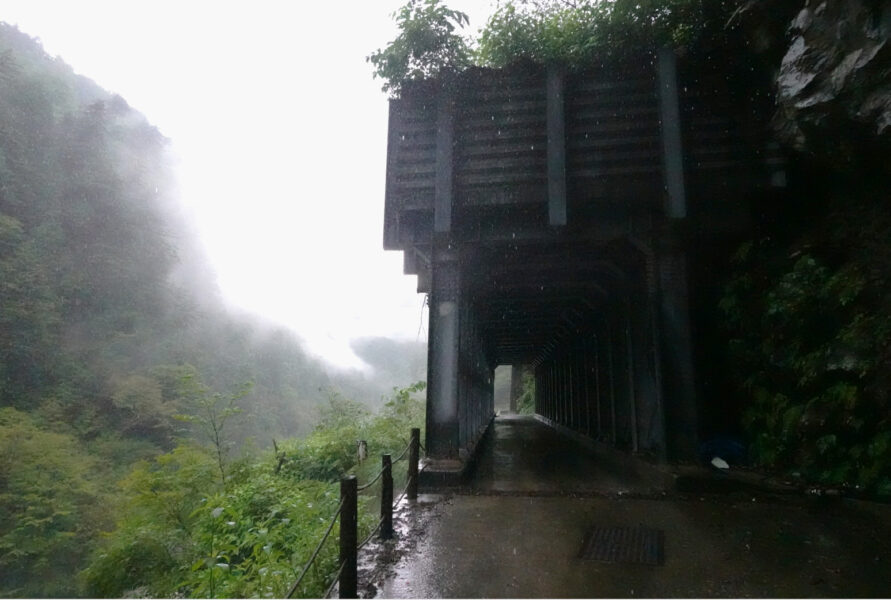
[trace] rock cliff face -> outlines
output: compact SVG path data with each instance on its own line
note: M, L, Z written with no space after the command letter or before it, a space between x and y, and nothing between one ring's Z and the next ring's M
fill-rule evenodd
M836 156L849 153L846 148L861 147L863 141L879 141L882 147L891 143L891 7L891 0L808 0L788 28L788 43L776 78L778 107L774 124L781 139L796 149Z

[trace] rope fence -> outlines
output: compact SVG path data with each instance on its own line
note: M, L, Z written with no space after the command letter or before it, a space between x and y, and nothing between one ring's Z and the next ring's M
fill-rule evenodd
M341 499L325 533L295 582L286 597L291 598L318 557L336 522L340 519L340 566L323 598L328 598L336 584L341 598L357 598L357 553L378 534L379 539L384 540L393 538L393 509L406 497L413 500L417 497L419 469L420 429L412 428L410 441L394 461L390 454L382 454L382 467L376 476L364 485L359 486L354 475L347 476L341 479L340 491ZM361 543L357 543L358 509L358 492L368 489L379 481L382 481L380 517L375 527ZM408 457L406 486L395 502L393 500L393 484L392 465L406 457L407 453Z
M379 519L376 526L372 530L366 538L360 543L358 545L357 549L360 550L373 538L375 533L379 531L383 522L383 519Z
M404 458L406 454L410 449L412 444L411 439L408 443L397 458L393 459L392 463L394 463L398 462Z
M374 478L367 483L361 486L357 486L357 491L363 491L369 488L373 485L382 477L384 473L383 468Z
M331 520L327 529L312 555L304 567L298 578L293 585L285 598L291 598L301 582L318 556L322 547L329 536L337 519L340 515L344 506L344 501L342 498Z
M396 501L393 503L394 507L399 505L399 504L409 491L409 489L415 481L417 476L419 476L426 466L418 471L418 475L413 477L408 480L406 485L402 492Z
M338 582L341 574L345 565L346 564L342 562L339 567L334 576L331 583L322 597L326 599L330 597L331 593Z

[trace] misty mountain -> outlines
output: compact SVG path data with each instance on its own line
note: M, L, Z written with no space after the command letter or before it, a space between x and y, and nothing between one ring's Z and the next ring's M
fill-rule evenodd
M13 27L0 23L0 404L32 413L83 438L103 434L148 441L156 448L167 448L183 429L172 417L191 408L181 381L198 382L210 393L226 394L249 382L252 387L240 404L244 412L236 436L267 446L272 438L307 433L317 418L317 406L334 390L373 406L391 389L425 377L423 345L376 339L357 342L356 351L375 369L369 374L331 372L325 363L307 354L299 337L291 331L226 307L193 227L181 208L172 171L168 139L122 99L72 71L61 59L48 56L37 41Z
M355 354L373 369L374 379L384 382L393 381L417 381L426 379L427 349L426 342L418 341L400 340L378 337L359 338L352 342L351 347Z

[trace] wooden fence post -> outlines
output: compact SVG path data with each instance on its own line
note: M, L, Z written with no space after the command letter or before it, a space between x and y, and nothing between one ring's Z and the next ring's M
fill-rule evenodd
M420 433L420 428L412 428L410 442L408 468L408 476L409 480L406 495L408 499L416 500L418 493L418 477L419 471L418 467L419 461Z
M392 462L390 454L382 454L382 469L383 473L382 478L381 504L380 509L381 520L380 539L385 540L393 538L393 487Z
M351 475L341 479L340 486L340 493L343 504L340 516L340 562L343 566L339 580L339 598L357 598L357 497L358 493L357 486L357 480L355 476Z

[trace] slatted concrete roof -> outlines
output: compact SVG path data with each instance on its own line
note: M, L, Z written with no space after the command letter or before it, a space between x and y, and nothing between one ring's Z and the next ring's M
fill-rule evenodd
M577 335L608 310L615 310L628 290L625 275L638 268L627 249L629 240L663 226L667 193L665 135L656 54L644 53L632 60L594 66L579 73L560 73L561 151L566 223L556 228L549 212L549 131L549 70L529 64L501 70L478 69L405 88L403 97L390 103L384 248L404 250L404 272L419 275L418 291L430 291L430 263L434 240L445 227L448 239L460 245L465 287L476 306L491 354L499 363L530 362L541 358L561 335ZM683 171L691 219L707 221L715 210L720 211L769 184L772 165L763 126L765 119L735 95L719 69L681 61L677 72ZM447 222L437 224L437 198L449 194Z

